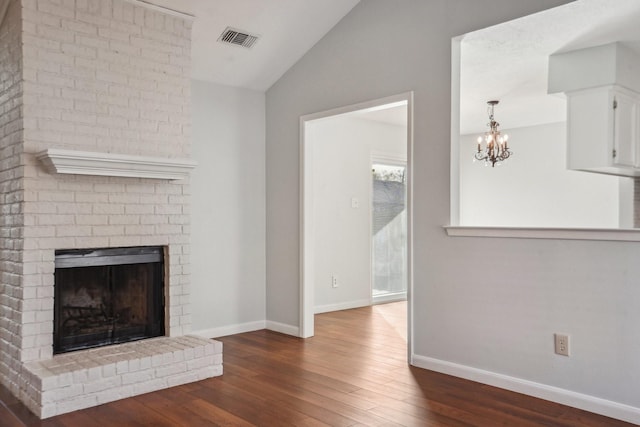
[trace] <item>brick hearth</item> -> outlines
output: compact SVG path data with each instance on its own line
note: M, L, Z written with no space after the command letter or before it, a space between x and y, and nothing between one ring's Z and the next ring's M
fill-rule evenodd
M22 376L26 384L29 398L22 401L33 411L44 418L105 403L132 396L217 376L222 374L222 343L197 337L183 336L174 338L168 337L160 337L113 346L55 356L51 359L41 361L27 362L24 366Z

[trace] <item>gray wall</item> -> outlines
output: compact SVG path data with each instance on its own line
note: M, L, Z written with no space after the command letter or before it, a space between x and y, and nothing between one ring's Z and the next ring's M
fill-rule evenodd
M194 332L210 337L247 330L264 328L265 314L265 143L265 95L261 92L224 86L198 81L192 81L193 157L199 164L191 175L192 200L192 303Z
M299 324L299 116L413 90L415 95L414 188L414 361L444 362L566 390L574 396L589 395L640 408L640 344L640 288L636 282L640 274L640 243L448 237L442 227L449 223L450 195L450 149L451 37L567 2L560 0L527 1L523 0L401 0L364 0L267 92L267 320L293 325ZM568 359L553 354L553 332L565 332L571 335L572 356ZM490 261L497 261L492 269L487 267Z

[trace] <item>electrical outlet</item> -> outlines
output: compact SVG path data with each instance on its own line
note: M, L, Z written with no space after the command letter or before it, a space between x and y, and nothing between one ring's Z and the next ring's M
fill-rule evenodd
M336 275L332 275L331 279L331 283L333 288L337 288L338 286L338 280Z
M569 335L554 333L555 345L555 353L559 355L569 356Z

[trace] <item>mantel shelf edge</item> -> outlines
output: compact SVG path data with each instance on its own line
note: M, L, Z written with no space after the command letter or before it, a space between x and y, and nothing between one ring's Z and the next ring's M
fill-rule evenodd
M47 170L52 173L141 178L147 178L163 180L178 180L187 178L197 163L189 159L165 158L107 153L81 151L57 149L48 149L35 154L36 159L42 162Z

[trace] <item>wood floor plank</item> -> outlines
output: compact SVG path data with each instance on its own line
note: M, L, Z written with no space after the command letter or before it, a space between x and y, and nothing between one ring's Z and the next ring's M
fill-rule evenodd
M224 346L224 376L143 395L40 421L0 386L0 427L75 427L206 426L298 426L302 427L421 426L435 427L488 426L628 427L630 424L542 400L438 373L409 366L406 359L406 306L403 302L316 315L316 336L305 340L265 330L239 334L221 338Z
M165 397L159 393L148 393L140 396L134 397L134 400L154 411L161 414L165 417L173 424L178 424L199 426L206 427L216 427L218 424L202 416L196 411L191 410L189 408L195 399L191 395L187 401L184 398L175 400Z
M43 424L47 427L72 427L81 426L104 427L113 427L121 425L116 415L110 412L108 418L97 414L105 414L101 409L96 411L78 411L67 414L64 418L58 417L46 420ZM135 427L135 424L131 423L131 427Z
M269 396L241 389L229 382L225 377L207 383L207 387L191 393L212 404L223 408L227 411L255 425L289 425L307 418L307 416L290 407L277 404L280 401L277 396Z
M331 427L331 425L313 418L308 418L302 420L296 424L296 427Z
M189 406L190 410L199 412L202 416L218 425L230 427L251 427L255 425L219 407L211 404L201 399L195 399Z
M125 425L133 427L143 427L146 425L140 419L138 413L129 413L130 409L119 403L126 403L123 401L119 401L117 406L111 404L107 404L94 407L81 411L77 411L45 420L42 425L46 427L60 426L69 427L87 426L98 427L116 427Z
M351 425L355 422L366 423L370 425L380 425L384 420L367 412L372 406L365 409L350 405L343 400L336 400L308 390L302 387L296 382L282 381L271 376L264 376L260 377L254 377L249 380L241 377L232 377L227 380L246 390L261 390L272 396L279 396L290 405L295 403L296 410L314 418L325 420L330 420L332 425Z
M0 405L0 425L7 427L23 427L21 421L13 415L13 413L9 411L5 406Z
M134 398L129 398L96 407L102 409L104 419L109 421L108 426L128 425L139 426L168 427L176 425L164 414L153 410L140 403Z

